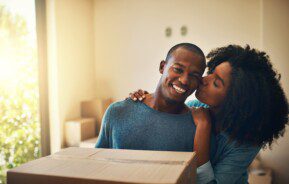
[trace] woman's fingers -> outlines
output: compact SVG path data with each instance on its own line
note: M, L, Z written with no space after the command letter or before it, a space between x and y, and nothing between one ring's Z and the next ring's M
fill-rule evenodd
M147 97L144 95L149 94L148 92L140 89L132 93L129 93L129 98L133 100L134 101L142 101Z
M134 101L138 100L137 99L136 95L135 97L135 92L131 93L129 93L130 100L131 99Z
M139 91L135 91L137 92L134 92L134 94L136 97L138 101L142 101L143 100L142 93L139 93Z
M141 97L142 99L141 100L145 98L145 94L148 94L148 92L141 89L140 90L139 88L138 93Z

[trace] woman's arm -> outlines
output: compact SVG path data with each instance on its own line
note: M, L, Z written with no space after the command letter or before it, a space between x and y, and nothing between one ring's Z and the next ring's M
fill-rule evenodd
M194 151L196 152L197 162L197 183L200 184L204 184L208 183L213 180L214 180L214 173L210 163L210 152L211 130L211 120L208 108L205 108L201 107L197 108L193 107L192 110L192 114L196 127L196 131L194 139Z
M210 160L210 147L211 127L211 121L209 111L207 108L199 107L201 108L192 108L192 114L196 127L196 131L194 139L194 151L196 152L197 160L197 167L198 167L206 163Z

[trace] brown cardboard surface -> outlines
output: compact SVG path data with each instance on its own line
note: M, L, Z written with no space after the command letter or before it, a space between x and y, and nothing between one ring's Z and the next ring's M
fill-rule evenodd
M105 112L108 107L113 101L111 98L106 98L108 99L96 99L88 101L85 101L81 102L81 117L86 118L95 118L96 120L97 136L100 129L102 119Z
M194 183L196 175L195 154L192 152L175 152L153 151L122 150L102 149L80 148L67 148L55 154L32 161L21 166L8 171L8 184L23 183L35 184L37 183L46 184L50 183L57 184L63 184L86 183L90 184L99 183Z
M66 146L70 147L71 146L79 146L80 142L87 139L95 137L97 132L96 127L96 120L93 118L79 118L81 119L72 120L65 122L65 140Z
M95 148L95 147L98 137L93 137L95 138L87 139L85 140L80 142L79 147L86 148Z

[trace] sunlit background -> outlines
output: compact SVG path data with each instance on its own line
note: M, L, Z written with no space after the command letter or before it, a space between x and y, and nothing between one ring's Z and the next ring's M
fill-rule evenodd
M7 1L1 0L0 3L0 146L0 183L5 183L5 176L7 170L20 165L26 162L40 157L40 133L39 110L38 66L37 53L36 34L35 5L33 0L27 0L23 1L11 0Z
M158 69L159 62L164 59L169 48L180 42L191 42L197 44L206 53L214 48L231 44L238 44L244 46L248 44L257 49L266 51L270 56L274 66L282 75L281 81L288 98L289 94L289 51L289 0L149 0L0 0L0 111L0 142L1 146L0 157L0 174L5 173L5 169L9 169L27 161L41 156L40 148L46 148L44 155L56 152L65 147L65 121L81 117L80 103L87 100L110 98L117 100L125 99L130 92L140 88L152 92L155 88L160 76ZM260 157L263 165L273 170L273 177L274 183L289 183L289 154L289 136L287 131L284 136L274 145L272 150L267 149L261 152ZM27 150L20 146L28 142L31 147ZM20 156L15 156L18 147ZM39 116L45 120L40 121Z

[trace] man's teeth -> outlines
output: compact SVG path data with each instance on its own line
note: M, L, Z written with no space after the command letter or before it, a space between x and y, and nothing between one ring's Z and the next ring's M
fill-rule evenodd
M186 90L179 87L175 85L173 85L173 87L178 93L182 93L181 94L186 92Z

